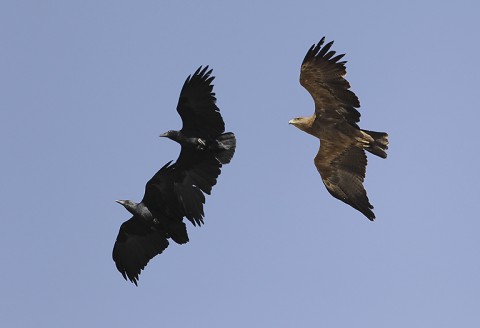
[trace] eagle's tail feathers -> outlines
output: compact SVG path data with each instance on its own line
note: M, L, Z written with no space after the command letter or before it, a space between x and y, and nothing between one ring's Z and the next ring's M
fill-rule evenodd
M370 136L373 140L374 141L370 143L364 148L368 151L382 158L386 158L387 157L387 153L386 152L388 148L388 134L384 132L378 132L366 130L362 130L362 131Z

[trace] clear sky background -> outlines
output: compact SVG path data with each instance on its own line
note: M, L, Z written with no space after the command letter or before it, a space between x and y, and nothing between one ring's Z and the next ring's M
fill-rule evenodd
M0 241L0 326L8 327L480 327L479 148L478 130L479 110L480 5L478 1L196 1L5 1L0 2L0 136L1 154L0 187L2 234ZM188 224L190 242L182 247L173 243L142 272L138 288L122 279L110 256L120 224L131 216L115 199L141 200L146 182L164 163L177 158L180 147L171 140L158 138L159 133L182 126L175 108L182 83L198 66L207 64L214 68L215 90L228 131L236 132L239 147L231 163L224 168L212 195L207 198L205 225L198 229ZM348 79L361 102L362 128L390 133L389 157L385 160L370 155L365 184L377 218L372 224L360 213L328 195L312 162L318 148L318 140L287 124L292 117L313 114L313 99L298 83L300 63L309 47L323 36L335 41L333 49L346 54Z

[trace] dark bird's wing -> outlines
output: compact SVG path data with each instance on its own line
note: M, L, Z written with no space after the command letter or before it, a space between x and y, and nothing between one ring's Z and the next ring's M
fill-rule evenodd
M188 235L185 224L183 222L183 217L188 214L183 210L180 195L175 193L175 178L176 174L175 165L170 165L171 161L163 166L147 183L145 189L145 193L141 203L145 204L152 214L157 220L162 229L167 233L167 236L172 238L176 243L183 244L188 242ZM197 197L194 202L196 210L203 215L203 210L204 196L201 192L195 193ZM190 189L194 189L194 186L190 186Z
M221 165L212 153L208 151L199 151L191 147L182 147L182 149L177 162L171 165L171 161L165 165L147 182L144 197L142 201L149 209L155 217L161 220L163 224L168 226L170 235L174 241L181 244L188 242L188 237L185 226L182 219L185 215L194 225L199 225L203 224L205 196L203 192L210 194L212 188L216 183L220 170Z
M353 92L349 90L350 84L344 77L346 73L345 61L339 61L345 54L335 56L335 51L330 51L333 41L326 44L322 47L325 38L322 38L320 42L309 49L304 59L301 67L300 80L301 85L310 93L314 100L315 104L315 110L317 117L332 119L344 119L355 127L360 118L360 114L357 110L360 106L359 100Z
M175 165L175 176L174 191L180 201L186 217L195 225L199 225L203 224L203 205L205 201L205 197L203 193L210 194L213 186L217 183L217 179L221 172L222 165L216 158L214 153L208 150L202 151L198 151L193 148L187 147L183 147Z
M145 187L145 192L142 201L151 212L157 210L157 213L152 213L156 217L184 217L178 203L178 200L173 193L174 177L174 168L171 164L172 160L163 166L147 183Z
M319 151L316 156L314 161L317 168L327 189L331 195L356 209L362 213L369 219L373 221L375 217L365 189L363 185L367 162L366 154L363 150L353 145L343 145L335 144L322 140Z
M140 273L151 259L157 255L162 253L169 245L165 233L148 225L138 218L133 217L121 225L113 250L112 256L117 268L126 280L128 279L137 286L138 277Z
M177 110L181 117L183 122L182 133L188 137L204 138L208 139L217 137L225 131L225 126L216 103L215 93L213 91L213 85L210 83L214 80L214 76L210 76L212 70L208 70L208 65L205 68L199 67L194 74L186 79L180 94Z

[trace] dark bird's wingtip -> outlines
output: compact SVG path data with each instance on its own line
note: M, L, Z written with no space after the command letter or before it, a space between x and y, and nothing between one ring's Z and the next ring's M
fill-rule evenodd
M128 282L129 281L134 284L138 287L138 281L139 277L138 274L136 274L130 275L127 271L118 269L120 272L125 280L126 281Z
M208 77L211 73L214 70L212 69L209 70L209 65L202 65L197 68L193 75L202 77L204 76Z
M137 288L138 286L138 280L135 278L129 280L132 282Z

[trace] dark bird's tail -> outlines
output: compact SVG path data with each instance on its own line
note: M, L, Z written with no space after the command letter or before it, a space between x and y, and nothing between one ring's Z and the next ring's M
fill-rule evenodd
M230 162L234 154L236 147L236 139L234 133L228 132L221 135L216 139L218 147L218 150L215 155L218 161L222 164L226 164Z
M382 158L386 158L387 157L387 153L386 152L388 148L388 134L383 132L378 132L366 130L362 130L362 131L370 136L374 140L364 149Z
M176 243L180 244L184 244L188 242L189 240L188 234L186 229L186 225L182 221L178 221L176 222L169 222L168 227L168 234Z

